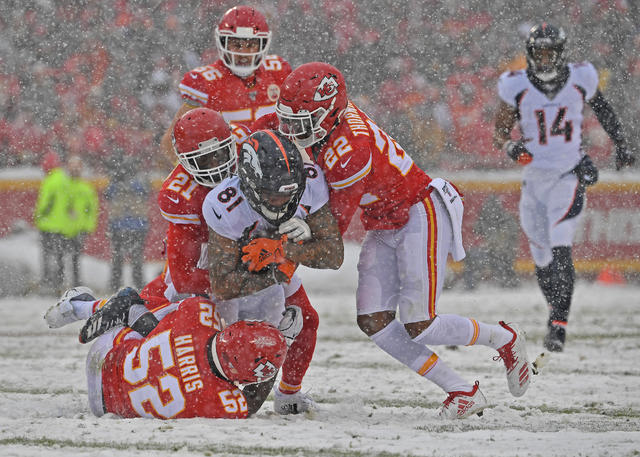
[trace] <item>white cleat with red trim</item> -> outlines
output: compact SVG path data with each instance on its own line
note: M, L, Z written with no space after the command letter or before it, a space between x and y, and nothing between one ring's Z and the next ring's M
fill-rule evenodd
M528 360L526 349L526 341L523 333L516 324L507 324L502 321L498 323L504 328L512 333L513 337L511 341L503 346L497 349L499 355L494 360L502 359L506 370L509 390L513 396L520 397L525 393L529 386L531 378L531 369Z
M482 411L488 406L486 398L483 393L479 390L479 382L476 381L471 392L456 391L450 392L438 416L442 419L462 419L474 414L482 416Z

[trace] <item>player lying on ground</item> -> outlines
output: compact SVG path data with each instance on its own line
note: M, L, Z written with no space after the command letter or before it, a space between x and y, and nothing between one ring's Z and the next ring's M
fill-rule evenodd
M94 340L86 360L89 402L91 410L97 417L109 412L124 417L152 417L164 419L197 417L220 418L245 418L258 411L267 397L276 375L285 360L288 342L293 340L302 325L299 318L288 312L282 320L284 334L270 323L258 321L237 321L224 329L213 302L201 297L192 297L173 304L159 297L143 300L132 288L126 288L107 300L96 300L87 287L76 287L65 292L60 301L46 312L45 319L51 328L57 328L82 318L88 318L80 333L80 341L84 343Z

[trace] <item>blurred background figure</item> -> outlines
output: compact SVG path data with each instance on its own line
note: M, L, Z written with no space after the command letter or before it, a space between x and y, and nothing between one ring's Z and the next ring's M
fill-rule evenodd
M35 224L40 233L42 262L42 271L41 286L44 292L55 290L57 292L61 291L64 278L64 265L63 260L65 240L64 232L68 227L66 212L69 200L68 194L70 179L63 167L59 157L55 152L51 151L44 155L41 166L46 176L41 183L34 213Z
M70 179L69 187L70 199L70 204L69 215L73 222L72 226L67 235L67 248L71 255L72 275L72 286L82 284L79 271L79 264L80 256L84 250L85 241L89 234L95 232L97 226L99 203L97 193L92 183L82 177L84 166L82 158L79 155L71 154L67 161L67 169Z
M515 216L507 211L495 196L491 195L486 198L473 227L473 232L478 240L468 249L464 264L464 272L463 276L465 288L469 290L474 289L480 282L492 281L503 287L518 287L519 279L514 270L514 264L518 250L519 226Z
M125 261L129 260L132 266L132 275L133 283L138 290L142 289L145 284L143 274L145 242L148 230L148 201L151 189L150 183L146 172L140 170L139 162L134 158L130 157L122 160L121 165L111 176L110 182L104 193L108 211L108 234L111 246L111 272L110 287L112 291L116 291L123 283L123 272Z

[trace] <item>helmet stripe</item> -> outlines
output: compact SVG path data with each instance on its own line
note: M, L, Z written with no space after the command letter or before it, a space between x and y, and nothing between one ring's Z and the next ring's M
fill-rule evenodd
M265 134L266 133L270 136L271 136L274 141L279 148L284 158L287 165L288 172L291 173L290 165L288 159L285 148L284 147L279 138L270 131L269 130L265 130Z

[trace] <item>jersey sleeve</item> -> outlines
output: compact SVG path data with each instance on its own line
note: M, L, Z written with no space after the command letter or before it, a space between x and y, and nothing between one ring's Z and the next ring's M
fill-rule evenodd
M300 204L309 208L311 214L315 213L329 201L329 190L324 175L319 166L311 164L305 164L306 180L306 187L302 198Z
M515 108L517 107L516 96L524 89L522 82L524 75L524 71L509 71L502 74L499 78L497 86L498 95L502 101Z
M225 205L221 202L220 202L218 197L221 192L225 192L226 186L222 185L226 182L224 181L207 195L203 203L202 212L204 218L209 228L220 235L233 240L238 239L236 234L237 230L234 230L233 225Z
M595 68L590 62L585 61L583 62L571 65L575 76L575 84L581 87L585 90L585 96L586 100L590 100L595 94L598 88L598 84L599 82L597 70Z
M339 190L347 188L362 180L371 173L373 158L371 150L367 144L357 144L365 142L356 142L350 151L341 156L327 157L331 154L335 154L334 150L331 148L326 151L324 160L327 165L333 162L330 173L327 174L327 182L329 187L334 190Z
M158 194L157 201L162 217L171 224L184 225L200 225L200 218L197 209L188 204L182 196L177 192L163 188Z
M209 101L209 95L206 89L206 81L202 73L192 70L186 73L185 73L179 85L180 94L184 102L193 106L205 106Z

